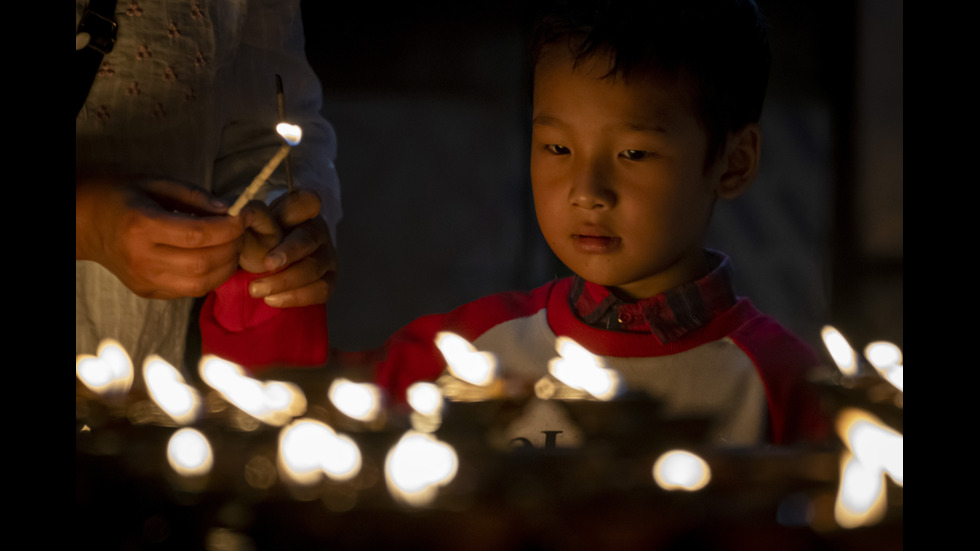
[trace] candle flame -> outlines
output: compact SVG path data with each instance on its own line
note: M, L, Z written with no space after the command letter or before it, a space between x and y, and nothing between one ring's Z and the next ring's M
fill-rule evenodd
M434 432L442 423L442 412L444 405L444 396L440 388L435 384L427 382L416 382L409 386L406 392L407 400L413 411L410 417L412 427L416 430L422 432Z
M877 523L884 515L886 506L884 481L886 473L898 486L903 486L904 468L903 436L884 424L876 417L864 411L848 408L839 413L836 425L838 433L847 447L841 458L841 479L835 507L835 518L840 526L849 528Z
M203 381L218 392L229 402L241 410L267 424L274 426L282 426L290 420L306 411L307 401L301 389L295 384L277 381L262 382L247 376L241 366L215 356L211 355L201 358L200 373Z
M895 344L884 341L877 341L868 344L865 349L864 355L880 375L899 390L903 392L904 378L904 373L903 358L901 350Z
M446 359L449 371L459 379L478 386L487 386L496 380L499 371L496 358L493 354L486 352L479 352L467 341L460 336L450 332L439 332L436 337L436 345Z
M458 469L458 460L455 450L448 444L437 439L432 435L415 431L408 431L390 451L385 461L385 471L388 488L395 499L412 506L423 506L433 502L440 488L453 480Z
M831 326L824 326L821 331L821 335L824 343L827 349L838 368L844 375L851 376L856 375L858 370L857 355L845 338L837 329Z
M132 361L122 345L113 339L104 339L99 344L96 355L84 354L76 356L76 375L87 388L100 395L124 394L131 388L134 376Z
M685 450L671 450L661 455L656 461L653 467L653 476L657 484L666 490L698 491L707 485L711 478L710 468L704 460L695 454Z
M167 459L174 471L183 476L189 477L207 474L211 470L213 463L213 454L211 446L207 438L200 432L192 428L185 427L175 432L169 440L167 448Z
M193 422L199 414L201 401L198 391L185 383L184 379L177 369L157 355L150 355L144 362L143 371L144 377L151 399L178 424L184 425Z
M302 130L299 126L283 122L276 125L276 130L290 146L294 146L301 142L302 136Z
M347 416L357 420L369 422L376 420L380 412L382 403L380 389L375 385L368 383L356 383L342 378L334 381L328 391L329 398L336 408Z
M359 473L362 465L361 453L356 443L347 436L336 433L331 427L319 421L311 419L299 419L281 430L279 442L279 466L284 476L298 483L308 485L318 482L323 474L337 481L349 480Z
M611 400L621 393L623 386L618 373L614 370L605 367L605 363L602 358L594 355L570 338L561 335L556 341L556 349L561 357L553 358L549 363L549 372L556 378L572 388L584 391L599 400Z

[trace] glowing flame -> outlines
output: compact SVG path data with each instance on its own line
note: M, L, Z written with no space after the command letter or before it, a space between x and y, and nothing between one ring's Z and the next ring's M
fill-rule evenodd
M830 326L825 326L821 331L821 335L824 343L828 351L841 372L845 375L852 376L856 374L858 369L857 356L855 352L842 334L836 329Z
M159 406L178 424L187 424L193 422L199 414L201 401L198 391L194 388L186 384L182 376L177 369L157 355L150 355L144 362L143 371L144 377L151 399Z
M432 383L424 382L418 382L411 385L407 390L407 400L410 406L417 412L424 415L439 415L443 407L443 396L438 386Z
M276 125L276 130L290 146L294 146L301 142L302 136L302 131L299 126L283 122Z
M362 463L361 453L355 442L345 435L338 434L324 423L310 419L299 419L280 431L279 448L279 464L284 475L297 483L309 485L319 481L322 473L337 481L350 479L359 473Z
M385 466L386 478L390 493L400 501L413 506L423 506L433 502L438 492L439 488L451 482L455 476L458 468L458 460L455 450L448 444L428 434L409 430L390 451L386 459Z
M594 355L571 339L567 337L561 336L556 341L556 348L561 357L552 359L549 363L549 372L556 378L571 387L585 392L600 400L610 400L616 397L622 390L622 384L618 373L611 369L606 368L602 359Z
M854 409L844 409L837 418L837 430L848 449L842 456L840 486L835 507L835 518L840 526L847 528L871 524L879 521L884 515L886 506L884 477L886 473L897 485L903 486L904 468L903 436L885 425L877 418L866 412Z
M229 402L250 415L270 425L281 426L306 411L307 401L300 388L294 384L276 381L262 382L247 376L241 366L214 356L206 356L201 359L200 372L203 381L216 390Z
M880 375L898 389L903 391L904 375L903 357L900 349L892 343L883 341L877 341L869 344L865 347L864 355Z
M211 446L207 438L197 430L185 427L175 432L168 442L167 451L168 462L177 473L183 476L198 476L206 474L211 470L213 463L213 454Z
M409 386L406 393L408 402L413 411L410 417L413 429L423 432L434 432L442 423L442 412L444 405L444 397L442 392L436 384L425 382L417 382Z
M453 375L462 380L478 386L487 386L495 380L498 374L498 367L496 358L492 353L478 351L467 341L458 335L448 332L439 332L436 337L436 344L446 360L450 371Z
M665 490L697 491L706 486L711 478L710 468L704 460L695 454L682 450L671 450L661 455L656 461L653 467L653 476L657 484Z
M329 400L343 413L354 419L362 421L372 421L377 418L381 410L382 401L380 389L375 385L368 383L356 383L342 378L334 381L328 391Z
M128 354L118 342L112 339L104 339L99 345L95 356L87 354L77 355L76 360L76 375L87 388L100 395L122 394L128 392L132 385L134 374L132 362Z

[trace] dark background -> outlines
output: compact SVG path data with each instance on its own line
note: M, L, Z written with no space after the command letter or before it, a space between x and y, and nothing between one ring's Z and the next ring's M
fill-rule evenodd
M543 243L534 220L528 172L530 92L526 55L530 16L529 2L376 4L309 1L303 2L308 58L324 85L324 115L336 128L339 144L337 167L342 183L344 219L338 232L340 271L337 291L330 304L331 345L349 349L377 346L398 327L423 314L444 311L494 291L532 288L566 272ZM763 119L763 161L759 179L747 195L718 207L708 245L732 255L738 291L818 347L820 326L829 323L841 329L858 350L871 340L886 339L903 346L903 3L891 1L827 2L759 1L770 24L774 63Z

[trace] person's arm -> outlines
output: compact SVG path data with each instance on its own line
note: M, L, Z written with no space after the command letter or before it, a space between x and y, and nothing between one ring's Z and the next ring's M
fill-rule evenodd
M285 168L282 164L265 185L263 199L271 205L284 231L283 243L270 252L265 266L272 272L253 283L253 296L266 299L267 304L286 307L325 303L332 291L336 267L334 244L340 213L339 183L333 163L336 153L336 138L332 127L320 114L322 94L318 79L305 58L303 32L299 2L265 1L250 2L235 65L222 85L228 121L222 134L222 150L215 164L214 183L216 192L233 200L282 143L274 129L278 121L275 75L280 75L283 81L286 120L303 128L303 140L292 149L290 161L296 189L293 194L286 195Z
M203 295L214 289L237 269L243 229L241 220L226 215L227 206L202 189L190 185L162 180L127 181L104 178L89 178L76 176L76 260L90 260L103 265L137 295L148 298L163 299Z

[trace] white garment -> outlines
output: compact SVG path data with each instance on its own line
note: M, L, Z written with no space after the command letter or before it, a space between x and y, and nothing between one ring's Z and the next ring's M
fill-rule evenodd
M105 57L82 110L76 118L76 176L85 174L159 178L196 184L232 201L273 155L282 142L273 129L278 121L275 74L283 76L287 119L303 128L303 142L293 150L292 165L296 185L315 188L321 196L322 212L334 236L341 215L339 185L333 163L337 151L333 128L320 115L322 97L320 85L305 57L299 1L261 0L199 0L193 1L119 0L116 7L118 33L115 48ZM183 357L191 299L153 300L136 297L109 272L94 262L76 261L76 353L93 353L102 337L119 339L140 366L143 356L156 352L178 366ZM284 172L280 167L264 189L284 186ZM76 28L87 3L76 1Z

